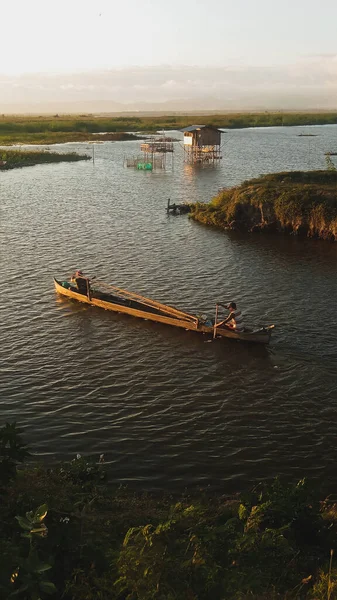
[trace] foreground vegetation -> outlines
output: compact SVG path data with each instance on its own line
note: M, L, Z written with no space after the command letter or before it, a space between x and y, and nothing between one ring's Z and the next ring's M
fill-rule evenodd
M224 189L208 204L196 204L191 214L192 218L202 223L226 229L255 232L263 231L292 233L329 240L337 240L337 173L334 169L323 171L297 172L288 172L272 174L253 179L231 189Z
M123 134L123 139L128 139L126 132L154 132L162 130L174 130L181 129L194 123L214 126L227 129L253 127L337 124L337 112L298 113L294 112L265 112L261 113L235 113L204 115L135 116L131 115L111 117L101 117L92 115L40 117L28 116L9 116L3 115L0 121L0 145L19 143L61 143L65 141L85 141L94 134L102 132Z
M303 480L294 485L282 485L277 479L267 486L258 485L252 492L232 498L200 492L192 497L186 494L178 499L163 493L159 497L143 493L135 494L122 487L113 488L107 484L102 456L96 461L78 457L70 463L50 468L17 468L29 456L14 423L0 430L0 557L0 597L29 599L62 598L67 600L228 600L298 599L337 600L337 570L335 553L337 541L337 505L331 497L321 501L311 487Z
M92 158L87 155L81 155L73 152L71 153L60 153L50 152L45 150L41 151L13 150L0 150L0 170L6 170L45 163L72 162L82 160L89 160Z

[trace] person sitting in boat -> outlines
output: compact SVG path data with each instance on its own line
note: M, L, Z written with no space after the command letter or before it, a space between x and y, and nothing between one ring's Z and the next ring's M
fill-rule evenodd
M88 291L90 291L90 285L89 278L85 276L83 272L80 270L76 270L74 274L72 276L70 282L77 287L76 291L77 291L81 294L83 294L88 295Z
M219 305L225 308L230 311L228 317L222 321L216 324L216 328L224 325L229 328L234 330L238 333L242 333L245 329L244 325L243 318L241 311L237 307L236 302L231 302L227 305L223 305L219 303Z
M83 272L80 270L76 270L72 275L70 279L70 282L76 284L76 278L82 276L83 276Z

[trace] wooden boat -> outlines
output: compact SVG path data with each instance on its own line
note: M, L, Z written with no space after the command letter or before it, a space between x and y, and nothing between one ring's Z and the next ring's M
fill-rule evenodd
M54 278L55 291L60 294L81 302L116 312L128 314L140 318L170 325L216 337L220 336L237 340L257 343L268 344L270 340L272 330L274 325L257 329L247 329L243 332L239 333L225 326L214 328L214 319L188 313L150 299L103 282L89 280L84 278L86 282L86 291L80 293L73 283L66 281L60 281Z

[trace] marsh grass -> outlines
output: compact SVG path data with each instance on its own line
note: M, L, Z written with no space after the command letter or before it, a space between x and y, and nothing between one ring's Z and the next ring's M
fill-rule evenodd
M73 162L83 160L89 160L92 158L88 155L81 155L73 152L69 153L59 153L42 150L43 151L36 150L32 151L28 150L10 149L0 149L0 170L5 170L46 163Z
M92 134L88 132L67 131L63 132L44 132L34 133L17 132L0 135L0 145L5 146L19 144L32 144L36 145L68 143L69 142L75 142L110 141L116 141L139 140L139 137L124 132L112 133Z
M225 228L239 229L245 231L263 230L284 231L329 239L337 238L337 171L326 171L294 172L286 172L266 175L246 182L233 188L223 190L208 204L196 204L191 214L192 218L203 223Z
M203 125L209 125L224 129L257 127L337 124L337 112L298 113L294 112L264 112L262 113L235 113L203 115L182 115L134 116L130 115L111 117L107 117L91 115L66 115L50 117L46 116L9 116L3 115L0 119L0 144L11 144L17 140L23 143L39 143L32 141L38 139L40 143L57 143L52 140L63 141L79 141L81 134L96 134L101 132L114 133L139 132L153 132L165 130L178 130L195 123Z

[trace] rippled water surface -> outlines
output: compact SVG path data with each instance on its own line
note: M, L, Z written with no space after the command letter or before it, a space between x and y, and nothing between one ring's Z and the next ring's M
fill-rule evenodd
M47 461L103 452L116 480L150 489L159 488L179 489L207 484L231 492L278 474L294 479L305 475L336 488L337 444L336 260L337 244L284 237L242 235L214 230L193 222L186 216L168 216L165 210L168 196L173 201L209 201L221 187L230 186L262 173L299 169L324 168L324 152L337 149L337 126L305 128L250 129L223 134L223 160L218 168L194 168L183 163L182 143L176 143L173 164L168 160L166 171L144 172L123 168L123 157L138 153L138 142L95 144L95 161L46 165L0 173L1 227L1 422L17 420L24 430L24 436L35 455ZM225 340L212 341L197 334L86 306L55 296L52 277L67 277L77 267L104 280L193 312L214 314L215 301L235 299L244 311L246 323L276 323L272 344L267 348ZM66 144L55 149L93 153L91 144ZM298 137L304 131L316 137Z

